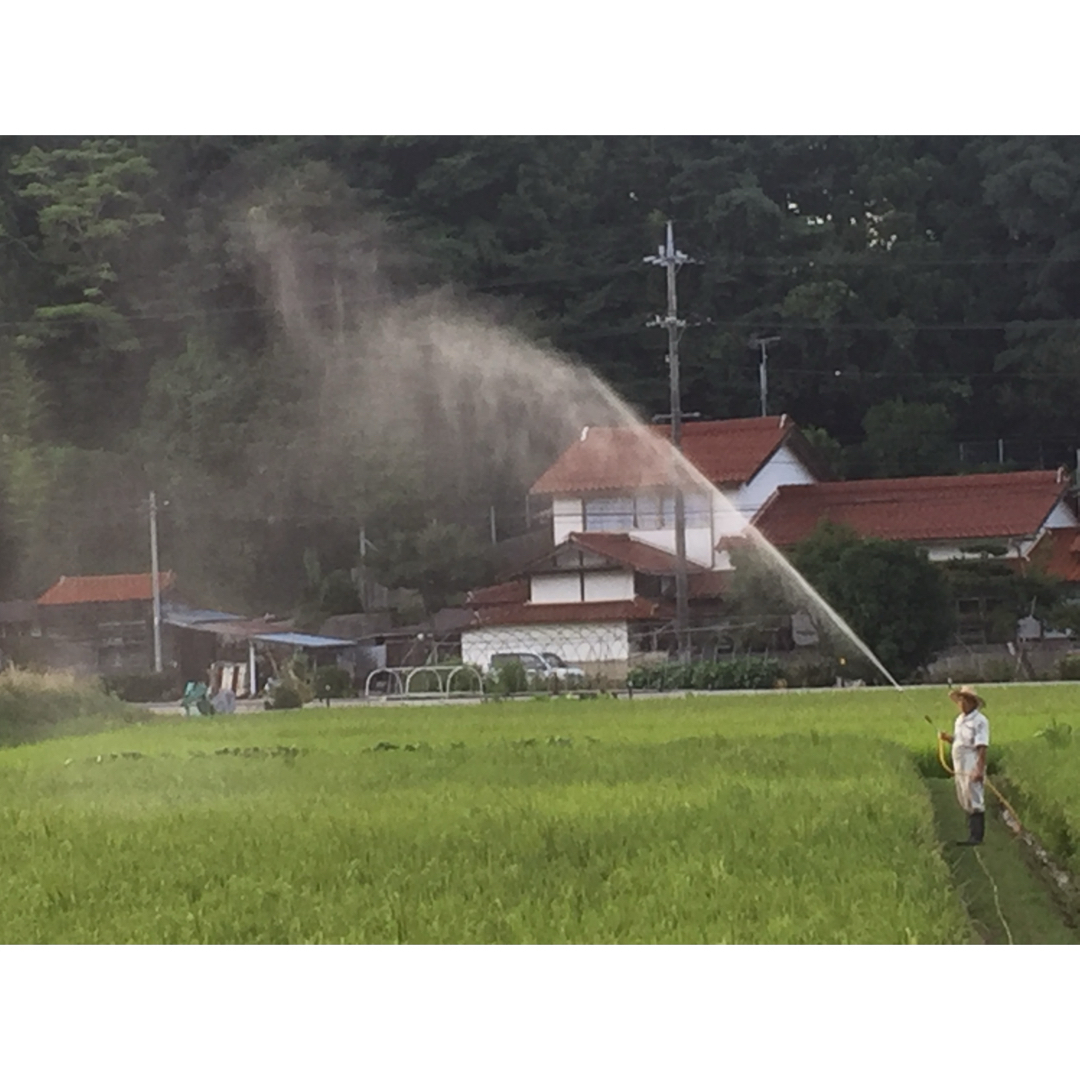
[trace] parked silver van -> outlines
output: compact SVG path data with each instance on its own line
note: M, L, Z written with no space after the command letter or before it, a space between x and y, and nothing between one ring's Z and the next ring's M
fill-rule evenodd
M493 654L490 659L489 670L493 671L512 662L520 663L531 681L546 682L554 678L565 683L570 683L584 679L586 673L580 668L568 665L563 659L553 652L504 652Z

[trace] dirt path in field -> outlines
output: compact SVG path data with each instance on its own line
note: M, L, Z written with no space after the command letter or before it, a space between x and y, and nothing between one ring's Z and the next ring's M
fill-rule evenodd
M968 911L974 929L985 944L1080 944L1080 932L1058 904L1049 885L1033 864L1025 846L1001 821L995 799L987 792L986 842L978 848L956 846L955 841L965 838L967 830L966 818L956 801L952 779L926 779L933 806L938 836L943 845L943 856L950 867L954 883Z

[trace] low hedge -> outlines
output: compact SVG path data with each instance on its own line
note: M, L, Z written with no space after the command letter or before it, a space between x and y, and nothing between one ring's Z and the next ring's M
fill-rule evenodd
M633 689L650 690L701 690L770 689L778 685L784 676L780 662L772 658L748 656L744 658L716 661L701 661L682 664L666 664L654 667L641 667L630 669L627 682Z
M183 690L182 680L177 672L162 672L103 676L102 682L106 691L127 702L140 703L171 701L177 700L182 696Z

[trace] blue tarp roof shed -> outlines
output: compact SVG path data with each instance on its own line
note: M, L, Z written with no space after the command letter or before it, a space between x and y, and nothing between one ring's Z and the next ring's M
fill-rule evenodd
M293 632L282 632L278 633L256 634L252 636L254 640L272 643L288 645L300 648L344 648L352 646L357 643L350 640Z
M163 608L162 617L164 622L177 627L196 627L211 623L223 622L240 621L242 616L209 609L194 609L175 607L168 605Z

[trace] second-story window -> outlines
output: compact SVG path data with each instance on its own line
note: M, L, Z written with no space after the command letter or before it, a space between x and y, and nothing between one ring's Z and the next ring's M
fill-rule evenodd
M659 495L638 495L635 501L636 505L635 509L636 527L642 530L652 530L663 529L665 525L664 509L663 504L666 500L662 500Z
M705 528L709 526L710 508L708 495L704 492L686 492L684 500L686 526L690 528Z
M585 531L612 532L626 532L634 528L634 499L630 496L585 499Z
M673 495L643 494L635 496L603 497L587 498L584 503L584 531L611 532L627 532L631 530L669 530L675 526L675 500ZM684 497L685 519L687 528L708 528L710 521L710 499L706 492L687 492Z

